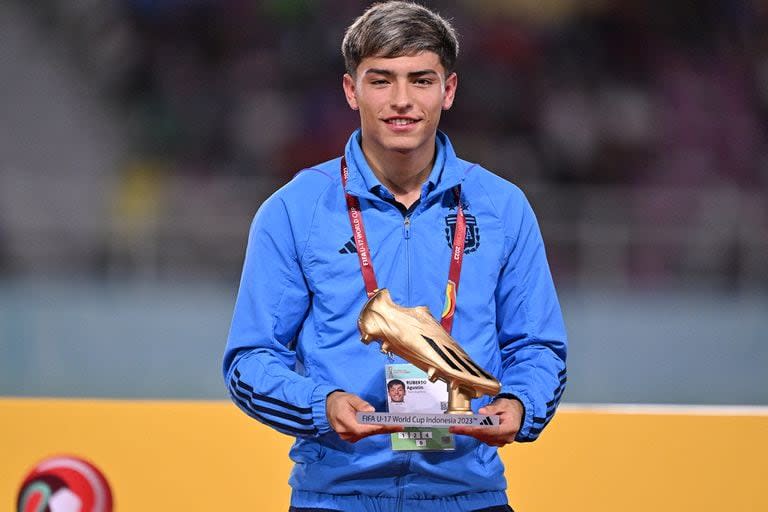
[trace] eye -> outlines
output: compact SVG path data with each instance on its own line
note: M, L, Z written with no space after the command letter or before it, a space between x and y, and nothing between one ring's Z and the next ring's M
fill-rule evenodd
M433 81L432 79L424 78L419 78L414 80L415 85L424 87L432 85Z
M375 79L370 81L370 83L375 86L382 86L388 84L388 81L384 79Z

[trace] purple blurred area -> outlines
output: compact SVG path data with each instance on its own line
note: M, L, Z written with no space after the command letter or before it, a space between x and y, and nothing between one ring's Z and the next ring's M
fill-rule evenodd
M11 1L0 7L0 67L6 104L0 143L0 271L6 275L66 275L237 279L248 223L261 201L302 167L337 156L358 118L345 104L340 85L343 66L339 48L344 29L369 2L346 0L125 0L46 0L37 2ZM464 158L477 161L525 188L539 216L557 282L575 286L602 284L625 286L702 285L721 289L768 288L768 127L768 7L744 0L614 1L581 2L464 0L423 2L453 20L461 35L458 98L442 125Z

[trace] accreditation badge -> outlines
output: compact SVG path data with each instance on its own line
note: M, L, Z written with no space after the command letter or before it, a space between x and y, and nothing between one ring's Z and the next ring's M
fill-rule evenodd
M448 393L445 383L438 381L433 383L429 381L425 372L411 364L389 364L385 367L388 413L410 413L433 414L447 413ZM455 446L454 436L448 432L448 428L436 427L405 427L404 431L391 434L392 447L393 451L431 451L454 450Z

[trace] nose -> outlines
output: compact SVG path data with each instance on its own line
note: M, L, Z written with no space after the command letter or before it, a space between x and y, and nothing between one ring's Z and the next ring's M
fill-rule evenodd
M391 106L394 110L401 111L409 109L411 106L411 101L409 95L407 83L402 83L397 81L391 89L391 99L390 97Z

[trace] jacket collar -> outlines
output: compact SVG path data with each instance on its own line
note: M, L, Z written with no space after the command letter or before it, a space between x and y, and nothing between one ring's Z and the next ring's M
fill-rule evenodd
M423 188L422 196L429 197L443 192L461 183L464 178L465 167L457 158L451 142L443 132L438 131L436 138L436 156L433 168ZM352 195L369 199L376 199L381 198L376 194L378 188L384 188L369 166L361 148L361 130L357 129L350 137L345 148L345 155L349 171L346 191Z

